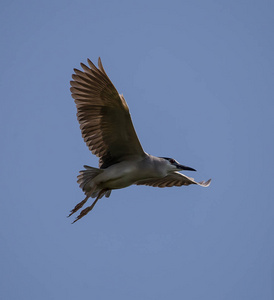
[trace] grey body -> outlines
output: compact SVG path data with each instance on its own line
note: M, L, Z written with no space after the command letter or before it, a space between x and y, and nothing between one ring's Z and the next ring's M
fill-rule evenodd
M98 200L104 196L109 197L113 189L119 189L127 187L133 184L140 185L147 185L157 187L168 187L194 184L206 187L209 185L211 180L199 182L177 171L183 170L194 171L194 169L180 164L175 160L165 157L156 157L148 154L143 150L133 126L131 118L127 104L123 96L119 94L105 72L100 59L98 61L99 69L88 59L89 68L82 63L83 72L74 68L75 74L72 75L71 88L72 96L75 100L77 111L77 116L84 140L92 153L99 157L99 168L84 166L85 170L80 171L78 178L78 182L87 197L76 205L69 216L76 212L85 204L89 197L97 197L92 205L81 211L80 215L76 218L75 222L88 213L94 206Z
M141 180L149 179L154 178L162 178L168 175L168 164L165 159L146 154L146 156L135 160L127 160L113 165L107 168L100 174L94 178L94 183L101 189L119 189L124 188L136 183Z

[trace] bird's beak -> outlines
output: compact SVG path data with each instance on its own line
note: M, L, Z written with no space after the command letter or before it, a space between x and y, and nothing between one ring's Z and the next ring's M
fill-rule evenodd
M176 164L176 167L181 170L193 171L197 171L196 170L190 167L185 166L180 164Z

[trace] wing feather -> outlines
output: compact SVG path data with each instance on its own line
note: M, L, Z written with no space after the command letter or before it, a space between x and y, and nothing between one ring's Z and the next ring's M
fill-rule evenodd
M100 57L98 60L98 69L88 58L88 63L89 67L81 63L82 70L74 69L75 74L72 75L71 88L72 97L75 101L77 109L77 118L79 122L83 138L91 152L100 158L99 164L102 169L118 162L138 156L146 156L139 141L133 125L127 104L123 96L119 94L107 75L104 69Z
M137 185L145 185L150 186L163 188L164 187L180 186L194 184L206 187L210 185L211 179L205 182L206 181L197 182L192 178L189 177L183 174L178 172L174 172L174 173L168 175L162 178L158 179L159 178L154 179L154 178L149 179L141 180L135 183Z

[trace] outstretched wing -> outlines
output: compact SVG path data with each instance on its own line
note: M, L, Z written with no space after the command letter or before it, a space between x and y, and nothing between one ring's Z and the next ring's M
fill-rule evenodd
M139 185L146 185L150 186L163 188L164 187L180 186L194 184L206 187L210 185L211 179L205 182L206 181L197 182L193 180L195 179L186 176L178 172L175 172L162 178L153 179L147 179L138 181L134 184Z
M138 156L146 156L139 141L133 125L127 104L123 96L119 94L107 75L99 57L98 62L99 69L88 59L89 67L81 63L82 71L74 69L75 74L72 75L73 81L71 81L71 92L76 104L77 110L77 117L80 124L80 128L84 139L91 152L100 158L99 164L101 168L105 168L111 165L127 159Z

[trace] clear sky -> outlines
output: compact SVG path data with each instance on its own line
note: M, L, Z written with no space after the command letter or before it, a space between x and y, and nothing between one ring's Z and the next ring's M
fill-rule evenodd
M0 126L1 130L0 227L0 299L29 299L49 300L54 299L149 299L269 300L274 298L274 198L273 193L274 167L274 2L265 0L210 1L96 1L2 1L0 16L1 72L0 76L1 96ZM68 212L84 197L76 182L76 177L84 164L98 166L98 159L90 153L82 139L76 116L76 109L69 90L72 71L89 57L95 64L100 55L106 71L119 92L123 93L128 104L137 133L145 151L153 155L171 157L198 171L184 173L198 180L213 179L209 189L196 186L163 189L139 186L113 191L109 199L102 198L89 215L71 226L72 219L67 219Z

